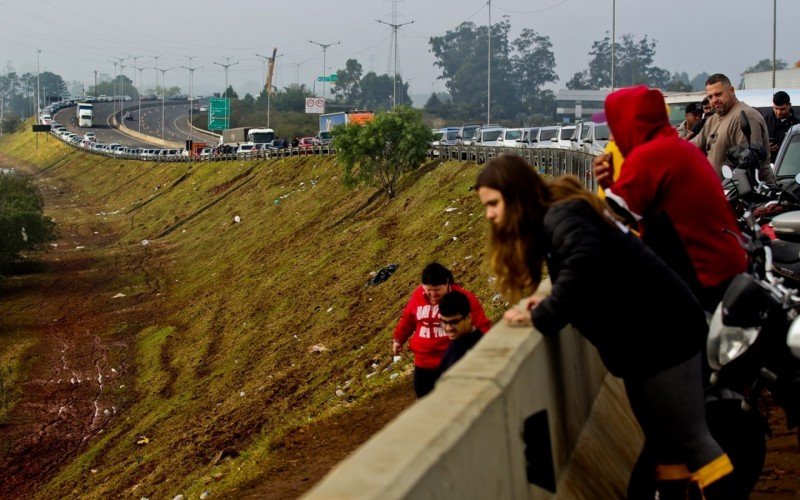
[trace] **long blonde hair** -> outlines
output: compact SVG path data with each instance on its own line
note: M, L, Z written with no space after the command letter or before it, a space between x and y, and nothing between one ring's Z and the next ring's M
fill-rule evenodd
M478 174L476 189L483 187L494 189L502 194L504 205L504 215L500 224L492 224L487 260L496 278L496 288L510 301L515 302L525 295L534 291L541 281L545 250L543 219L549 207L558 203L575 200L585 201L607 221L610 212L605 202L587 190L575 176L565 176L546 183L521 156L502 155L489 161L486 167Z

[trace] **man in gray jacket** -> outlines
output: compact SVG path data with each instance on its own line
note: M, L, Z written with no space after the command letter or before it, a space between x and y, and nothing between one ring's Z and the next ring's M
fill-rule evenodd
M701 132L691 141L706 153L709 161L721 178L721 166L726 163L726 152L730 147L739 145L746 146L747 140L741 129L739 118L741 110L745 112L751 129L751 145L759 144L766 150L769 146L769 138L766 124L762 115L757 110L738 100L735 94L735 90L727 76L720 74L714 74L707 79L705 87L706 93L715 112L706 122ZM770 158L768 154L759 167L758 176L760 180L769 184L775 184L775 176L770 164Z

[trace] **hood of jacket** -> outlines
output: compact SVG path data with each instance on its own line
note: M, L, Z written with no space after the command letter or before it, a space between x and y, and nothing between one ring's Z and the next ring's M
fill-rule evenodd
M661 92L643 85L621 89L607 96L605 103L605 110L609 126L615 142L624 156L629 155L636 147L662 135L677 135L676 131L670 124L667 113L664 97Z

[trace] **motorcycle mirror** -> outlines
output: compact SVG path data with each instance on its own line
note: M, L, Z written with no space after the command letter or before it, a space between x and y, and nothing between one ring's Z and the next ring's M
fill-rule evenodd
M741 129L747 140L748 144L750 143L751 134L751 130L749 122L746 115L745 111L741 111L739 117L740 125Z
M797 184L800 184L800 173L798 173L795 177L794 179Z
M787 336L787 345L792 353L796 358L800 358L800 317L796 317L793 321L789 329Z
M733 177L733 171L730 166L726 165L722 165L721 170L724 179L731 180ZM800 177L800 174L798 174L798 177Z

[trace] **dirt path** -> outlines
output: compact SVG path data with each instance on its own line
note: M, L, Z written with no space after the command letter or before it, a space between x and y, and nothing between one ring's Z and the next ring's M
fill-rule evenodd
M3 478L0 482L0 498L19 498L31 492L56 473L82 450L86 442L102 434L123 404L114 395L114 388L125 384L128 367L128 335L143 318L151 295L157 290L157 280L149 280L153 289L134 298L114 297L119 279L127 273L145 273L143 251L123 255L108 249L116 240L114 229L96 218L91 206L70 205L73 191L69 185L45 182L56 189L43 189L46 206L58 206L61 221L65 210L79 222L60 226L61 236L55 247L41 257L41 269L36 274L13 277L4 285L34 306L23 314L8 309L8 305L0 305L0 318L9 318L0 325L5 331L20 327L38 339L28 367L29 375L20 388L21 398L10 415L0 427L0 436L5 444L0 455L0 468ZM3 165L12 166L22 172L32 173L32 167L0 158ZM25 324L13 324L12 318L28 317ZM128 325L125 332L118 325Z

